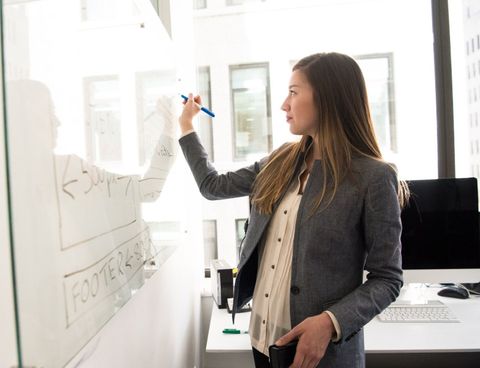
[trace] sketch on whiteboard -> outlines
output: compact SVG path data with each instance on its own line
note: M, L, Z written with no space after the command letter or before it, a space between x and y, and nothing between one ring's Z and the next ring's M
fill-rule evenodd
M64 275L64 287L66 307L67 329L75 322L104 300L116 292L135 277L148 260L148 256L150 249L150 238L148 228L145 228L142 232L119 244L102 258L83 268Z
M61 336L75 324L80 326L82 339L78 340L77 332L68 335L73 341L77 339L79 344L87 340L143 285L146 275L145 270L159 251L153 247L148 225L142 218L141 203L156 201L160 196L176 157L175 121L163 125L148 167L142 175L112 173L73 154L54 154L59 124L49 89L41 82L29 80L7 82L7 116L10 126L11 156L16 160L12 165L13 201L17 204L13 212L14 238L17 245L16 262L25 272L18 272L20 308L25 329L42 323L41 332L50 331L52 336ZM39 339L24 338L25 351L38 351L35 346ZM26 285L36 285L38 294L26 289ZM32 304L38 307L36 315L29 313ZM45 343L53 344L56 339L45 339ZM162 104L167 107L170 99L166 98ZM50 313L61 309L65 313Z

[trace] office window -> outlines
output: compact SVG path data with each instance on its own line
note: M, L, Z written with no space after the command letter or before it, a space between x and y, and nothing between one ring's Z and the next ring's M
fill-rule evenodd
M224 1L227 6L194 18L194 50L196 59L201 61L201 66L210 65L212 89L215 93L214 110L218 115L214 123L216 136L226 137L230 135L232 139L217 139L214 143L216 167L221 172L234 170L267 154L285 142L296 140L300 137L291 135L281 106L288 92L288 83L291 73L291 61L319 52L335 51L355 56L365 75L373 119L384 158L397 166L400 178L408 180L434 178L438 177L437 125L431 0L391 0L317 1L305 0L291 1L245 2L240 0ZM234 213L224 208L221 217L228 217L228 224L248 216L248 209L243 213ZM472 35L462 40L459 52L464 55L470 51ZM223 254L233 254L233 244L221 243L219 251ZM221 52L213 52L203 46L206 38ZM466 68L473 60L457 69L466 77ZM238 239L233 225L228 239ZM230 106L231 115L221 109ZM242 11L234 12L236 4ZM230 95L224 93L229 87ZM469 141L463 144L468 148ZM408 27L404 26L408 18ZM228 248L224 253L222 247Z
M204 251L204 262L205 272L209 274L211 259L218 259L217 234L217 220L203 220L203 229Z
M269 72L268 64L250 64L242 65L230 66L230 76L233 116L233 142L234 160L247 160L251 157L269 153L272 148L270 101Z
M240 253L241 249L242 241L245 235L245 224L247 220L246 218L241 218L243 219L235 219L236 241L236 246L237 264L239 263L240 259Z
M114 162L118 162L122 160L122 142L120 98L120 90L119 81L116 76L107 76L103 77L84 78L85 110L85 120L87 143L87 157L89 161L98 164L106 164Z
M213 123L212 118L202 113L198 115L199 122L198 129L201 140L208 154L211 161L214 161ZM198 90L200 95L202 99L202 104L207 107L211 107L211 94L210 71L210 67L199 67L197 70Z

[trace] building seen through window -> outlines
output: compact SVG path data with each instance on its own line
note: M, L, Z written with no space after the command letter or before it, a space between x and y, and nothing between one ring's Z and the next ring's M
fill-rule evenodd
M465 0L461 1L449 1L449 8L451 39L452 71L454 107L455 137L455 164L457 177L472 177L480 178L480 129L479 125L480 103L480 2L473 0Z

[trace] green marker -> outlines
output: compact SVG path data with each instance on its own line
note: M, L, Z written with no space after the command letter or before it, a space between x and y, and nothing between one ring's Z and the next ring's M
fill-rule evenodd
M224 329L223 332L225 334L248 334L248 331L242 331L238 329L232 329L226 328L228 329Z

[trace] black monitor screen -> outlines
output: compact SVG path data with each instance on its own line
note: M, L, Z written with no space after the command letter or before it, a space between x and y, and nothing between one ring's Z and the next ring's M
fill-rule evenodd
M401 237L402 247L403 269L442 269L465 268L480 268L479 218L478 207L477 180L473 178L454 179L416 180L407 182L412 193L408 204L403 210L401 215L403 228Z

